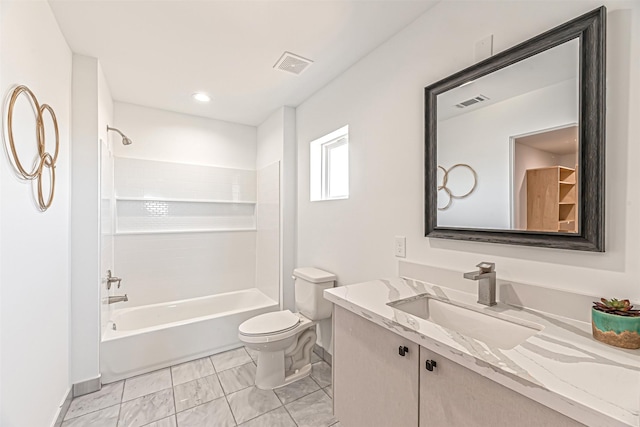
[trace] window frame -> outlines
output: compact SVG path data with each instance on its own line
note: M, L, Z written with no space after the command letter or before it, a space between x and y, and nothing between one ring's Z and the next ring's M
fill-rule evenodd
M348 125L317 139L310 142L310 201L340 200L349 198L349 142ZM346 194L331 197L331 185L329 172L331 165L331 150L338 148L343 146L347 146L347 162L346 169L347 189Z
M321 195L324 200L335 200L348 198L348 141L347 135L344 135L335 139L322 144L321 151L321 167L322 181ZM342 147L343 146L347 146L347 193L335 196L331 196L331 181L330 177L331 163L331 156L330 154L332 150Z

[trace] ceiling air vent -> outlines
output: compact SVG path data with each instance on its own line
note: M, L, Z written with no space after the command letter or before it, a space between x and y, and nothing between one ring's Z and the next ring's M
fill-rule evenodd
M294 54L290 52L284 52L280 59L276 63L273 68L289 72L298 75L302 73L313 61Z
M460 104L456 104L456 107L461 108L465 108L484 101L488 100L489 98L483 95L479 95L477 96L469 99L459 103Z

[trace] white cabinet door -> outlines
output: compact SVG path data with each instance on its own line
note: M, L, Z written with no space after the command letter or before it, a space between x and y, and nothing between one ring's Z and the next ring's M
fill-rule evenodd
M420 427L545 427L576 427L584 425L553 410L486 378L423 347L420 347ZM426 361L435 361L436 365L432 371L427 370Z
M334 412L342 427L409 427L418 425L418 378L419 346L412 342L336 305L333 316L334 328L333 381L334 387Z

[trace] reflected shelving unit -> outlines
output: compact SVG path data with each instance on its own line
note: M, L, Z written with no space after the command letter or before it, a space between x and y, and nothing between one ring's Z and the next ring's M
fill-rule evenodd
M576 232L577 206L576 169L559 166L547 167L527 170L527 230L536 231Z

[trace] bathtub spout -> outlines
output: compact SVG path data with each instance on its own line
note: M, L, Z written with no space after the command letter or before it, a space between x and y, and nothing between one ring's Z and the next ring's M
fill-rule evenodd
M123 296L109 296L108 299L108 304L111 304L119 302L126 302L128 301L128 297L126 294Z

